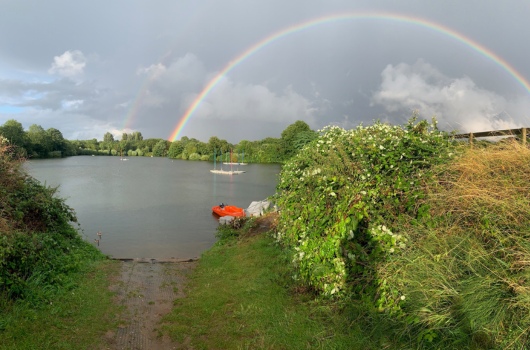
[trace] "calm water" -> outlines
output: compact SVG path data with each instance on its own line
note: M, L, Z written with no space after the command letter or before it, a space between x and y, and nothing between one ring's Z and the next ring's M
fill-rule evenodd
M117 157L104 157L77 156L61 159L27 161L26 166L29 174L49 186L59 186L59 194L76 211L81 228L80 233L92 243L98 231L103 232L99 247L101 251L114 257L141 258L188 258L197 257L215 243L215 230L218 225L217 219L211 214L211 207L222 202L246 208L253 201L262 200L274 193L280 166L274 165L251 164L237 167L247 173L232 176L211 174L209 170L213 168L213 163L141 157L132 157L127 161L122 161Z

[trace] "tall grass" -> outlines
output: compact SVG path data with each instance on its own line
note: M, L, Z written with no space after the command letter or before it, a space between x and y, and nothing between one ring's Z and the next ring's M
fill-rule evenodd
M457 159L439 169L438 177L426 187L427 198L423 202L430 207L430 217L415 226L403 221L401 230L407 232L413 243L406 252L385 264L381 265L378 271L388 282L399 287L405 298L402 308L406 315L401 328L402 338L421 347L469 348L484 349L524 349L529 340L530 316L530 150L515 142L492 145L484 148L469 148Z

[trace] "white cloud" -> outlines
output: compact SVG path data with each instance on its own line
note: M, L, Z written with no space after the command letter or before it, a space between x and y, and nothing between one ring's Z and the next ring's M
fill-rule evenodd
M293 121L302 119L311 124L314 114L316 111L309 100L296 92L289 86L279 93L275 93L262 85L253 85L249 84L235 83L225 76L200 105L196 112L196 116L207 119L224 120L232 119L251 120L259 120L273 122Z
M51 68L47 71L51 74L57 74L63 77L74 79L79 77L83 74L86 63L86 59L84 55L81 51L77 50L71 51L65 51L61 56L55 56Z
M144 74L148 75L151 79L155 79L164 73L167 69L162 63L156 63L158 64L153 64L148 67L143 67L138 69L137 71L137 75L144 75Z
M84 101L82 100L63 100L61 103L63 109L68 110L73 110L78 109L83 105Z
M451 78L444 75L431 65L420 60L413 65L402 63L395 66L389 65L381 72L382 80L380 88L372 97L372 104L380 104L389 112L418 110L421 116L427 118L435 115L443 128L465 132L494 130L519 127L525 118L521 118L524 108L528 106L527 99L514 103L495 93L478 87L469 77ZM518 116L518 122L514 121L511 115Z

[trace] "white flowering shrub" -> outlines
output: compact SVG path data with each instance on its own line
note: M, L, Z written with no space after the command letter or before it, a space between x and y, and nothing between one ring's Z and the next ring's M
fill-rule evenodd
M413 118L404 126L394 126L378 122L348 130L333 126L324 128L317 139L307 145L283 167L279 180L277 203L280 209L276 238L282 244L292 249L298 278L324 295L339 297L347 293L352 293L360 298L369 300L382 311L394 311L399 309L399 303L406 298L397 289L377 279L377 262L386 261L407 249L407 232L393 232L394 223L402 217L416 218L428 212L417 204L423 196L421 183L430 179L432 166L447 161L454 152L451 141L447 134L438 130L435 122L419 121Z

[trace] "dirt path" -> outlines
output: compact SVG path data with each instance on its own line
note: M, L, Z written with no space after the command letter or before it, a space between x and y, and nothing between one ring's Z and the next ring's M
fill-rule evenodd
M184 297L183 285L187 276L196 265L196 261L188 261L184 262L175 260L161 261L151 259L147 260L129 260L121 261L121 272L111 289L117 293L116 298L117 302L126 307L119 326L116 330L110 331L106 334L107 345L105 349L115 350L122 349L132 350L155 349L167 350L183 348L187 345L174 343L166 336L162 336L159 330L162 316L170 312L175 299Z

